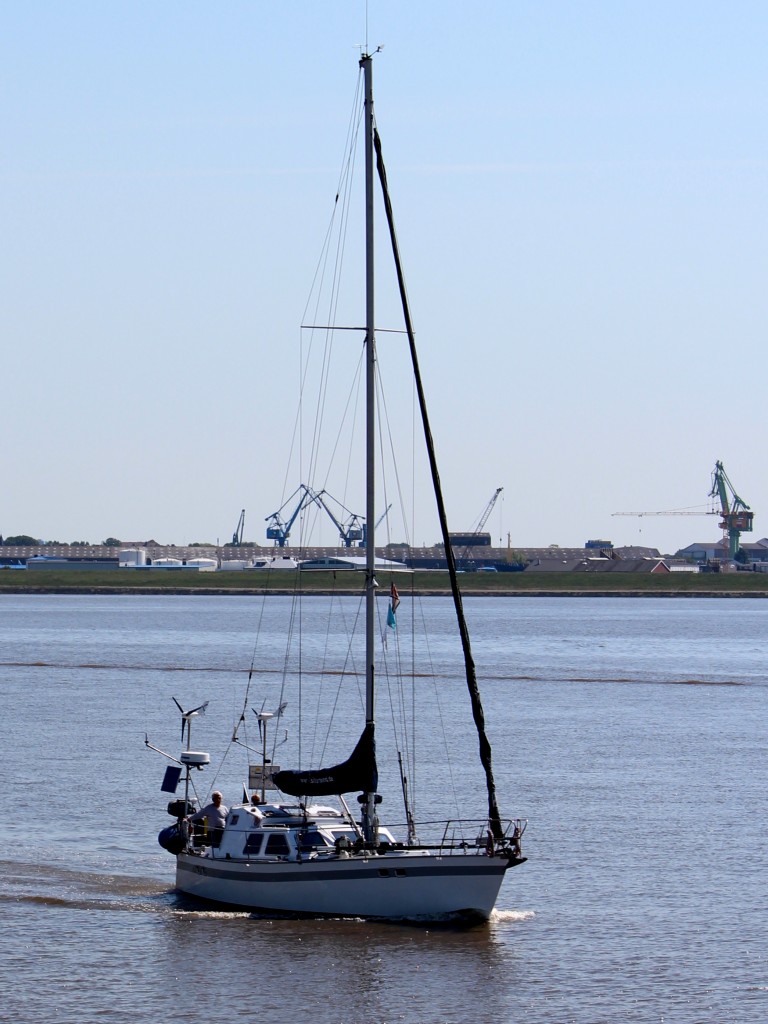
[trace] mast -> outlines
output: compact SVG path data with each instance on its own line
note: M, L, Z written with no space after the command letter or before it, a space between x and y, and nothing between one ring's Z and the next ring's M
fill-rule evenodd
M366 305L365 364L366 386L366 521L369 525L366 541L365 659L366 663L366 727L372 732L375 724L375 667L374 663L376 583L374 573L375 567L375 333L374 278L374 133L372 82L372 55L364 53L359 62L364 74L365 168L365 221ZM375 839L375 793L366 792L363 805L363 830L366 841L371 842Z

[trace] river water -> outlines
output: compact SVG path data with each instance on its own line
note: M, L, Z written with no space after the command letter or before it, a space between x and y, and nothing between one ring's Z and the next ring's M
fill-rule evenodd
M130 596L0 596L0 693L3 711L4 848L0 856L2 1020L25 1022L247 1020L429 1024L487 1021L565 1024L762 1022L768 1019L768 912L765 899L766 649L767 602L745 599L467 598L466 603L492 744L502 813L530 820L523 844L529 862L509 872L492 922L469 930L344 921L269 920L189 905L173 893L173 859L156 844L156 833L170 822L159 786L165 763L143 740L178 754L179 720L171 696L189 708L210 699L207 716L195 720L195 747L216 754L225 747L243 700L245 680L259 639L251 706L272 708L279 699L283 598ZM423 605L433 630L432 673L417 678L417 717L423 720L415 785L422 809L453 799L483 814L476 748L447 600L431 597ZM288 768L298 741L289 698L281 763ZM319 647L328 628L325 598L313 598ZM233 801L242 783L222 774L215 782ZM318 750L319 738L304 731L303 750ZM405 629L408 601L397 611Z

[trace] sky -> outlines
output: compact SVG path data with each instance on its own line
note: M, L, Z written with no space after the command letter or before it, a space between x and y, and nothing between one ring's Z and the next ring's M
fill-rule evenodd
M322 0L277 4L258 2L29 0L0 11L0 257L2 348L0 407L0 533L60 540L149 539L180 544L229 540L245 507L245 537L265 544L265 521L304 480L290 466L303 318L336 194L363 44L375 49L375 101L451 529L472 528L498 486L505 488L487 523L494 544L582 546L591 537L674 550L693 541L719 539L716 516L615 517L612 513L707 508L714 462L721 459L739 494L755 513L754 541L768 535L768 479L759 460L767 424L765 382L768 53L768 6L764 2L499 0L477 3ZM407 539L429 545L440 539L434 514L417 483ZM389 383L388 412L394 422L411 421L412 391ZM359 344L351 334L336 355L348 369L357 362ZM386 285L379 324L400 328ZM343 308L349 323L362 322L362 297ZM365 507L345 483L343 503L355 512ZM393 515L388 539L405 539Z

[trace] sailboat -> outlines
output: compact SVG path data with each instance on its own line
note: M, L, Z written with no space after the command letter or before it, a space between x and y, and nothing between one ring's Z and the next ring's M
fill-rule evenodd
M183 752L167 767L162 789L177 795L181 783L185 792L167 805L176 822L160 833L160 843L176 857L176 888L183 894L264 914L363 918L368 919L485 921L490 917L507 870L524 862L520 844L526 823L521 819L502 820L498 809L488 740L441 493L395 237L380 142L373 115L372 53L361 56L364 98L366 254L365 388L366 392L366 522L371 525L365 549L365 718L359 738L347 760L322 770L274 770L267 757L266 736L272 713L257 712L263 748L262 764L253 766L248 783L259 792L229 808L222 826L201 837L190 818L197 806L191 797L192 774L208 766L210 755L192 748L192 723L205 706L181 712ZM431 831L432 840L419 840L420 828L411 820L400 829L381 823L376 752L376 590L374 461L375 451L375 344L373 254L374 171L379 170L423 423L466 667L466 675L488 795L488 817L475 822L447 821ZM347 798L357 792L358 814L352 814ZM339 806L319 800L334 797Z

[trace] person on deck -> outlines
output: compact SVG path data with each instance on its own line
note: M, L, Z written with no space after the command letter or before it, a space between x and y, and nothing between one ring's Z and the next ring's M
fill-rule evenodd
M219 791L213 791L212 796L212 802L207 805L187 819L192 823L203 821L206 823L208 836L211 846L218 847L222 837L228 809L222 802L223 798Z

